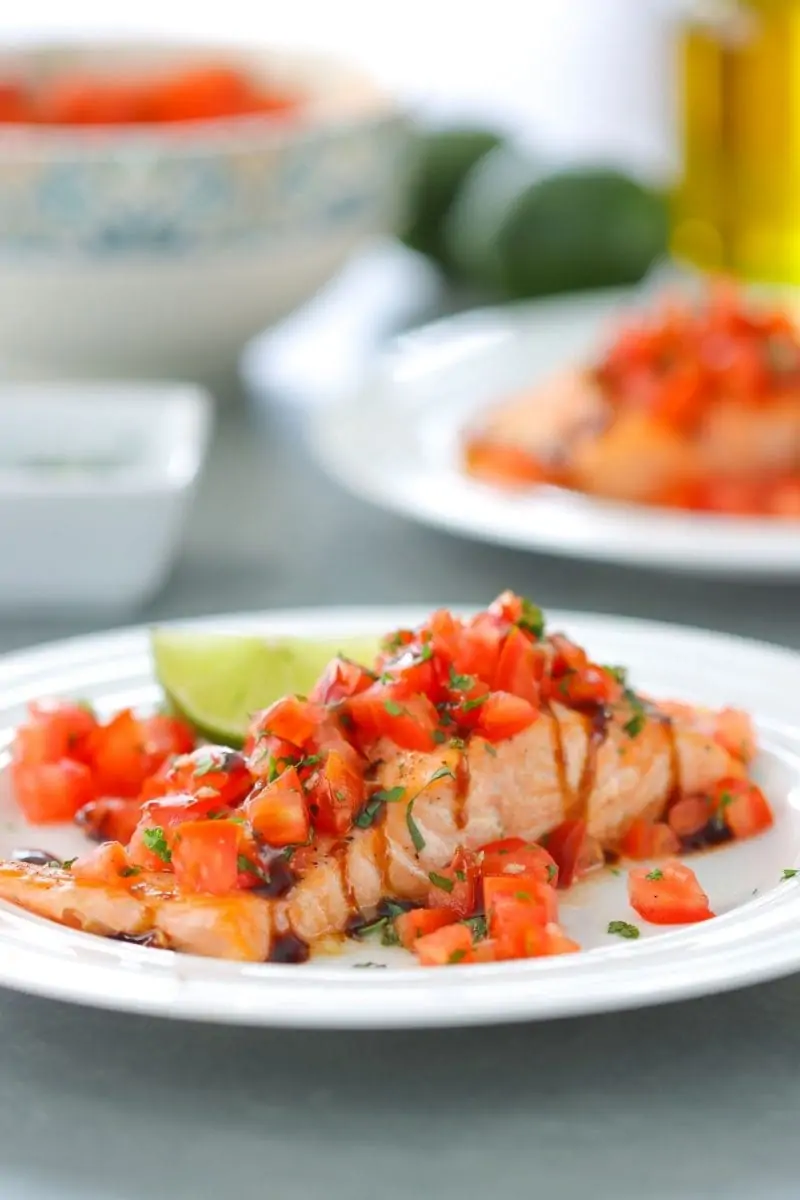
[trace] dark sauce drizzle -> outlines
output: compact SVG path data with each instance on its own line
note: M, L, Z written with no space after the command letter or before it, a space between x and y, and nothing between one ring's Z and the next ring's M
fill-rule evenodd
M298 964L306 962L310 956L310 949L308 943L293 933L287 933L277 937L272 944L268 962L282 964Z

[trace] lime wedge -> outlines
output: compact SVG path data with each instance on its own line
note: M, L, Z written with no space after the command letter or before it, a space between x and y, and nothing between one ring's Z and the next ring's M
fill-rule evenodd
M215 742L236 746L243 742L250 715L288 693L308 694L331 658L340 653L370 666L378 651L378 638L366 636L319 640L300 638L265 639L232 635L199 633L162 628L151 631L151 644L156 674L171 706L204 736Z

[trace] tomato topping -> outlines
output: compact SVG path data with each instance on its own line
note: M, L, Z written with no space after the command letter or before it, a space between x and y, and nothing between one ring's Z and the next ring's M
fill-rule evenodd
M576 672L581 673L588 665L588 657L585 651L574 643L563 634L556 633L551 635L549 639L551 650L551 673L554 678L559 678L568 673Z
M422 966L443 966L472 961L472 938L470 930L464 925L452 924L440 928L419 938L414 942L413 948Z
M242 810L257 834L270 845L278 847L305 842L310 835L310 817L304 792L296 770L289 767L278 779L257 788L245 802Z
M271 781L289 766L296 766L303 756L297 747L281 739L263 735L246 754L247 767L254 781L261 780Z
M478 864L476 855L472 852L460 847L456 852L450 865L440 871L433 871L429 873L431 885L428 895L428 903L431 908L451 909L458 917L467 917L475 911L478 876Z
M457 915L452 908L442 907L438 908L431 907L415 909L400 915L395 919L394 926L401 945L406 949L411 950L418 939L434 932L457 921Z
M495 691L508 693L527 701L537 709L541 698L540 682L544 673L545 659L542 649L533 643L520 629L515 627L511 629L506 638L500 654L492 685Z
M489 843L480 849L483 875L532 875L541 882L556 886L558 882L558 867L550 853L537 843L529 843L520 838L508 838Z
M365 797L365 787L362 773L354 767L351 760L337 750L331 750L327 755L323 767L312 775L308 783L309 805L312 823L317 830L337 836L344 834L350 829L354 817L363 805Z
M520 899L510 895L497 894L488 913L489 935L495 943L495 955L498 960L517 959L538 956L546 953L547 939L545 933L542 907L540 902Z
M169 753L164 727L160 724L153 725L154 718L138 719L130 709L124 709L107 724L96 729L89 740L89 751L98 794L133 798L138 796L145 780L157 770Z
M127 850L131 863L147 871L162 872L171 870L173 831L142 821L136 827L128 845Z
M257 715L251 725L250 732L259 737L266 734L286 741L299 748L303 748L326 717L326 711L321 705L295 696L287 696L277 701Z
M597 866L602 865L604 858L602 850L597 841L588 835L586 822L582 820L567 820L547 835L546 848L558 867L558 887L566 888L582 875Z
M435 748L436 742L433 735L438 723L438 714L433 704L425 695L407 695L405 690L396 686L378 683L346 702L346 710L353 722L360 739L368 745L385 736L402 748L410 750L429 751Z
M358 664L348 659L339 656L332 659L309 695L309 700L315 704L333 704L366 690L374 681L374 675Z
M252 789L253 777L243 756L237 752L221 746L202 746L189 754L185 754L164 765L156 775L146 782L142 792L143 798L176 793L188 794L215 792L216 807L235 807Z
M206 819L225 810L221 804L219 796L215 794L205 795L172 794L149 801L143 805L139 823L144 827L156 825L166 828L173 828L184 821Z
M90 738L99 723L90 709L76 703L57 701L44 701L29 704L29 721L17 729L12 751L14 761L29 764L54 763L69 757L85 762Z
M36 764L14 763L12 767L12 781L16 799L27 821L32 824L57 823L71 821L77 812L94 798L95 793L91 771L86 764L68 759L63 759L54 763L47 762Z
M630 904L643 919L655 924L682 924L702 921L715 916L709 907L708 898L692 870L677 860L669 859L650 869L644 867L632 869L629 873L628 886Z
M179 886L185 890L215 894L224 894L235 889L239 872L238 858L241 835L241 826L233 820L204 821L188 821L178 826L175 834L172 853L172 865Z
M453 664L455 672L473 677L490 687L499 685L494 682L499 662L503 637L503 630L498 620L487 613L479 613L462 630Z
M642 819L635 819L621 840L620 849L623 854L633 859L639 860L674 856L680 850L679 834L673 825L670 814L670 824L648 822Z
M542 926L558 920L558 904L555 889L546 883L542 883L535 875L509 875L483 876L483 891L485 910L490 916L498 900L509 898L525 903L530 907L531 914L536 913L536 919Z
M707 825L711 815L711 808L708 798L700 796L688 796L678 801L668 810L667 819L670 830L676 835L676 839L686 839L694 837L700 833ZM637 855L627 851L631 857L649 857L649 854ZM665 853L672 854L677 852L677 845L674 849Z
M124 847L117 841L106 841L75 860L70 868L72 874L77 880L116 885L123 879L134 880L139 871L132 863Z
M83 828L88 837L100 842L117 841L124 844L128 843L142 814L142 806L138 800L111 797L94 800L80 808L75 816L76 823Z
M442 609L433 613L423 628L423 634L428 633L433 654L438 659L443 659L446 664L452 664L456 658L460 647L463 627L461 622L448 610Z
M539 711L528 700L503 692L493 692L480 706L478 711L477 730L487 741L496 742L509 738L531 726L538 719Z
M711 800L713 809L719 814L727 827L735 838L747 838L752 837L772 827L774 818L770 805L760 788L755 784L743 779L732 777L721 781L715 787Z

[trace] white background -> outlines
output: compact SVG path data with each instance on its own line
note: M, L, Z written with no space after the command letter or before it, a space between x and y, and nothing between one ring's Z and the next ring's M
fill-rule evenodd
M365 62L393 86L439 110L494 115L559 158L604 156L656 174L668 169L672 161L670 74L671 62L666 13L672 0L495 0L470 6L462 0L406 0L401 4L378 0L249 0L195 1L175 0L30 0L15 6L8 0L0 8L0 37L25 37L56 33L111 32L176 32L185 35L267 41L335 50Z

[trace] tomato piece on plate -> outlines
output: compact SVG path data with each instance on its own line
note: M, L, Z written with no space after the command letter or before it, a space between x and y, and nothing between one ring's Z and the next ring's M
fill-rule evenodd
M249 732L257 737L268 735L284 740L299 748L303 748L326 717L326 711L322 705L294 696L288 696L280 699L255 716Z
M92 773L88 765L69 759L64 759L58 762L33 764L17 763L12 764L12 782L16 799L27 821L33 824L59 823L71 821L79 810L95 797Z
M113 840L102 843L76 859L71 866L71 873L77 880L116 885L123 879L134 880L139 871L132 863L124 847L120 842Z
M675 834L677 839L693 838L702 831L707 825L711 815L711 806L707 797L701 796L686 796L671 806L667 815L667 820L670 830ZM673 855L678 850L677 849L667 852ZM632 853L630 857L639 857ZM649 857L645 854L640 857Z
M396 917L394 924L397 935L402 946L406 949L411 950L418 939L456 922L458 918L452 908L420 908L411 910Z
M489 937L494 941L498 960L506 960L533 957L545 954L547 943L541 905L534 901L522 900L510 895L498 895L494 897L488 916Z
M197 739L191 727L180 718L171 715L156 713L141 720L146 752L159 765L172 756L188 754L195 749Z
M428 903L431 908L451 909L458 917L470 916L475 910L475 906L479 871L477 857L473 852L460 847L456 852L450 865L440 871L433 871L428 874L431 885L428 895Z
M665 925L693 923L705 920L715 916L709 907L708 898L692 870L675 859L667 860L653 868L641 867L629 871L628 886L630 904L642 918L652 923Z
M466 926L459 924L452 924L440 928L417 939L412 946L422 966L436 966L455 965L459 963L472 961L472 934Z
M532 875L541 882L550 884L555 887L558 883L558 866L550 853L543 847L535 843L529 843L520 838L508 838L489 843L481 848L482 871L483 875Z
M109 723L96 729L90 739L90 757L94 772L98 794L134 798L138 795L146 778L156 771L161 762L152 760L146 748L146 734L143 724L129 708L115 715Z
M438 723L438 712L427 696L406 694L405 689L379 683L349 700L346 709L362 741L369 745L385 736L404 749L426 752L434 749L436 744L433 735Z
M178 826L175 834L172 853L172 864L179 886L190 891L217 894L224 894L236 888L239 870L238 859L241 836L241 826L233 820L204 821L189 821Z
M555 889L549 885L540 881L535 875L501 876L490 876L483 877L483 894L485 911L490 916L499 899L511 898L529 906L531 919L535 913L537 923L544 925L558 921L558 902Z
M352 760L338 750L331 750L327 754L324 764L320 770L314 772L308 783L309 808L312 823L317 830L340 837L350 829L355 815L363 805L365 797L365 787L362 773L354 766Z
M374 676L360 665L348 659L338 656L329 662L323 673L309 695L309 702L324 705L337 703L365 690L374 682Z
M533 643L519 628L515 627L509 631L503 644L492 683L493 691L507 693L525 700L538 709L541 697L540 683L544 672L545 658L542 648Z
M532 725L539 717L539 710L527 700L504 692L492 692L481 705L478 712L477 731L490 742L497 742L512 737Z
M580 951L581 947L577 942L567 936L557 924L550 924L545 927L546 941L546 955L553 956L568 953L574 953Z
M242 811L259 837L272 846L279 847L303 843L308 839L311 827L308 806L303 788L296 770L291 766L273 782L261 785L249 797L243 805Z
M595 839L588 835L586 822L582 820L566 820L547 836L546 848L558 867L558 879L559 887L569 887L579 877L604 862L602 849Z
M768 801L759 787L748 780L732 777L721 781L716 785L711 800L714 811L719 815L735 838L750 838L772 827L774 823L774 816Z
M142 805L137 799L112 798L94 799L79 809L75 816L75 821L91 839L99 842L118 841L124 845L128 843L140 819L142 812Z
M680 849L679 835L673 824L670 816L670 823L650 822L640 819L634 820L620 842L620 850L626 856L636 860L674 856Z
M66 758L72 758L82 761L86 760L89 739L99 724L90 708L72 702L52 701L43 701L29 704L29 720L17 729L12 750L14 761L29 764L54 763Z

